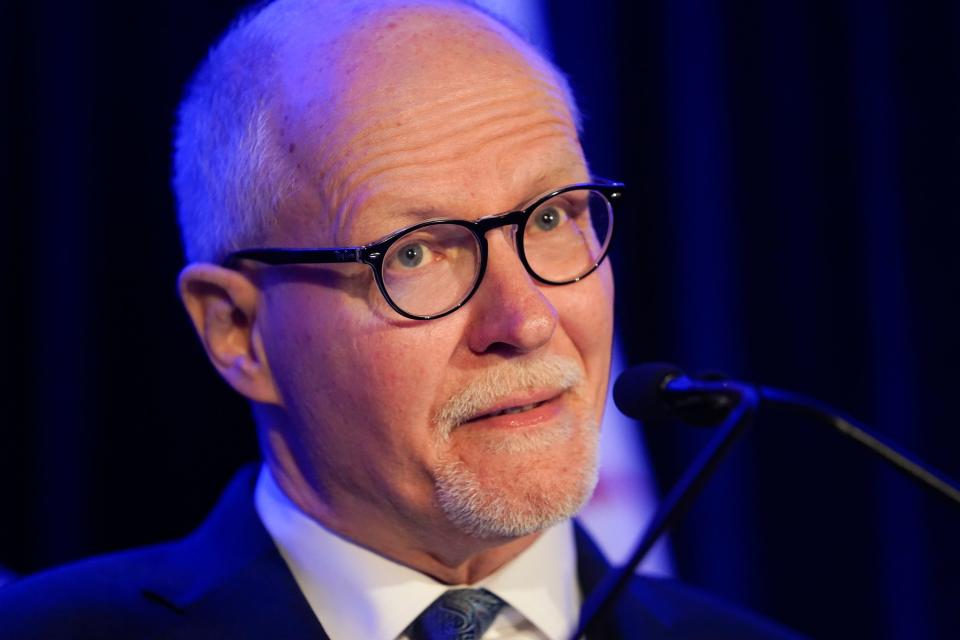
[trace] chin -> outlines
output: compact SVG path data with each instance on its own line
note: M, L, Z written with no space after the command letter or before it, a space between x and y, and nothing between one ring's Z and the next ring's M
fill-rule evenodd
M580 422L579 426L557 429L540 435L518 434L487 444L489 464L479 466L454 457L441 460L434 470L436 500L450 522L463 533L478 539L514 539L542 531L575 515L592 495L598 479L597 462L598 429L595 422Z

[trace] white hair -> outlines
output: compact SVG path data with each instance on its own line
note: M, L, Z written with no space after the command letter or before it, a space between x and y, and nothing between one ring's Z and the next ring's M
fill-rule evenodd
M386 3L367 0L349 0L327 3L305 0L279 0L259 4L238 18L209 52L189 84L179 108L174 142L173 177L182 241L188 262L219 262L230 252L268 242L270 229L277 224L280 206L296 188L297 172L284 148L275 118L281 50L291 34L291 26L313 21L319 34L335 21L354 23ZM579 117L566 77L545 59L547 66L553 70L579 129ZM474 8L516 33L509 24L468 0L446 0L452 3Z
M188 261L218 261L244 243L259 243L275 219L278 205L293 186L294 173L280 149L272 121L278 43L258 18L260 11L251 11L238 19L210 52L195 74L180 105L175 137L173 184L177 200L182 239Z

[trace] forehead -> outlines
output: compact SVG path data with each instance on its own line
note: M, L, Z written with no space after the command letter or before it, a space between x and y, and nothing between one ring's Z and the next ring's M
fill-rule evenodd
M552 69L515 36L486 17L462 8L422 7L387 11L374 15L331 47L316 51L303 47L284 69L284 131L296 159L306 205L295 219L296 234L315 236L317 242L342 244L368 241L394 228L417 221L410 216L478 216L512 208L547 189L587 177L568 100Z

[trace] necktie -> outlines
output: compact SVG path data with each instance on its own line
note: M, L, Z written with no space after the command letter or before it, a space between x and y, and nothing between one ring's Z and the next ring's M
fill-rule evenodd
M485 589L454 589L446 592L431 604L414 622L410 628L410 640L479 640L494 620L505 603L499 598Z

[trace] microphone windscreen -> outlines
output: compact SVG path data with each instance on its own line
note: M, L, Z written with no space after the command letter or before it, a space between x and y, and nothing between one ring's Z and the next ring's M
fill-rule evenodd
M669 379L683 375L681 370L674 365L666 363L645 363L626 370L616 380L613 391L613 399L619 410L626 416L640 420L663 419L667 414L667 409L662 401L663 384Z

